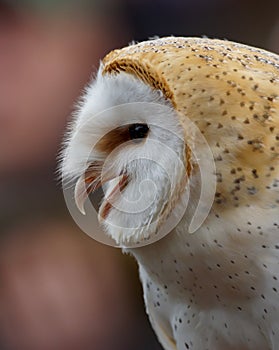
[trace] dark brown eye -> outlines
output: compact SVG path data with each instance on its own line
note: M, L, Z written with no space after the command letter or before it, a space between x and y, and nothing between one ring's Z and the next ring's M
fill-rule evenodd
M136 123L129 126L129 131L130 139L133 140L145 138L147 136L149 129L148 125L146 124Z
M117 127L106 134L100 139L95 147L98 151L108 153L112 152L115 148L131 140L135 143L141 142L147 136L149 129L148 125L144 123L137 123L133 124Z

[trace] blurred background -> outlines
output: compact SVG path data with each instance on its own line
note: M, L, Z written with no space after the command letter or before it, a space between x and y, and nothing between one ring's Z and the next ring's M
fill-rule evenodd
M130 257L122 255L119 250L101 245L88 237L78 229L66 210L60 185L56 178L56 159L66 125L84 86L96 71L100 59L112 49L123 46L133 40L143 40L156 35L206 36L233 40L279 52L279 0L104 0L0 0L0 343L0 350L129 350L157 350L161 349L149 325L144 309L136 265Z

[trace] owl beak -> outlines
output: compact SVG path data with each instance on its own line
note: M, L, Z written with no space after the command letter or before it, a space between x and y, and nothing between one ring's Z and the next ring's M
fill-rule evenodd
M112 179L114 177L112 176L101 176L101 172L100 170L92 169L92 165L88 167L88 168L85 172L85 174L81 175L78 179L75 186L74 197L76 205L80 212L84 215L85 215L84 205L86 200L90 193L91 193L99 188L106 182ZM98 165L96 168L99 169Z
M89 167L87 171L81 176L78 179L75 186L74 197L76 205L80 212L84 215L86 214L84 207L85 202L88 197L90 193L94 192L107 182L116 178L116 176L109 173L102 175L100 170L92 170L92 167ZM120 189L120 192L127 184L128 175L122 173L119 177L119 183L115 187L115 188L111 193L106 201L105 211L102 216L104 218L108 213L111 207L110 203L119 192L118 190Z
M88 186L84 177L85 176L81 176L77 181L75 186L74 197L76 205L80 212L84 215L85 215L84 204L89 194L93 191L92 186Z

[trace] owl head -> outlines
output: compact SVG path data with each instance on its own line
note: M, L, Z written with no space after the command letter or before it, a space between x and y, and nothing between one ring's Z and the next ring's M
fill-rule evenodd
M104 58L95 79L88 86L81 100L65 142L62 165L63 178L75 183L75 203L81 212L86 212L84 204L89 194L102 187L103 195L97 208L99 221L107 235L120 245L149 243L173 229L183 217L183 232L188 223L190 232L195 231L204 221L209 213L216 218L229 213L237 207L249 207L254 201L260 201L265 206L273 206L276 200L273 194L266 191L275 180L267 174L278 166L275 162L278 157L278 57L262 50L231 42L219 40L168 37L144 42L113 51Z

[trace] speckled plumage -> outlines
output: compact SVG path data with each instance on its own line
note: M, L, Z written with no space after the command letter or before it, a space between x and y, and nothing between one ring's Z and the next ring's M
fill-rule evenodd
M272 188L276 187L278 178L279 130L279 59L277 55L258 49L231 42L219 40L188 38L167 38L142 43L119 50L115 50L104 58L104 73L115 73L124 71L135 75L156 89L161 89L167 98L171 100L173 104L180 114L180 120L183 125L184 115L194 121L206 138L215 156L218 178L218 186L216 202L223 208L231 204L235 206L248 204L252 197L254 202L259 201L267 206L278 205L278 196ZM226 184L221 183L226 178Z
M217 184L216 199L209 216L200 230L192 235L185 233L183 220L172 234L155 244L131 251L139 262L147 309L154 328L166 349L218 350L279 349L279 143L279 58L274 54L258 49L226 41L190 38L165 38L138 44L110 53L104 60L104 74L124 71L135 75L151 86L162 91L180 113L180 122L185 115L197 124L213 151L217 172Z
M101 68L103 76L118 76L125 72L143 82L154 90L160 90L177 112L181 128L185 131L186 154L185 158L191 191L190 202L199 196L200 179L197 175L197 166L189 150L192 146L187 134L186 118L192 120L198 127L210 146L215 160L217 184L214 203L208 216L201 227L193 234L186 232L194 209L190 205L182 219L172 232L157 242L140 248L128 249L138 261L147 311L160 341L166 350L278 350L279 346L279 57L266 51L227 41L195 38L179 38L171 37L148 41L113 51L105 57Z

